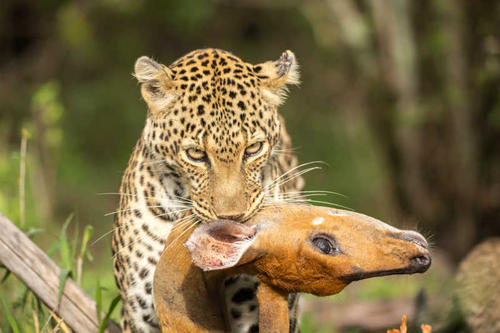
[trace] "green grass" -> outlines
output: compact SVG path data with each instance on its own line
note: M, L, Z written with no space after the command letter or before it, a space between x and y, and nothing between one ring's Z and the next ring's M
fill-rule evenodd
M83 279L87 274L85 264L93 259L87 245L93 230L91 226L85 226L82 237L78 236L77 227L72 235L68 235L67 227L71 224L72 214L66 220L61 230L59 238L50 246L47 252L50 257L54 258L61 268L58 296L60 302L64 285L68 278L73 278L89 295L94 295L99 313L104 309L106 315L99 319L100 332L104 331L108 321L113 318L118 321L118 315L115 310L119 304L120 298L113 283L110 287L110 281L106 281L105 285L102 285L96 272L91 272L88 279ZM2 332L26 332L37 331L36 326L42 331L51 331L58 327L58 322L50 312L35 295L3 267L4 273L0 288L0 298L3 304L3 308L0 312L0 317L8 319L0 322L0 328ZM38 232L37 235L43 235L43 232ZM83 285L80 281L86 281ZM30 229L26 234L30 234Z
M94 231L93 225L79 226L71 212L62 225L56 222L42 221L34 209L28 209L23 213L18 192L19 184L25 183L26 191L24 207L36 207L36 203L33 197L29 179L19 179L19 166L21 162L19 153L0 152L0 182L3 186L0 190L0 211L15 223L25 234L42 247L45 251L61 268L58 296L60 302L64 285L68 278L72 279L90 295L95 295L98 309L107 312L99 321L100 332L104 330L108 321L112 319L119 320L118 308L120 299L114 283L111 271L111 262L104 260L94 262L94 258L90 244ZM65 330L64 324L59 323L51 311L4 266L0 265L0 300L2 304L0 308L0 332L51 332L60 329ZM22 228L19 221L24 214L26 222ZM31 166L29 162L31 158L27 155L27 170ZM54 231L58 231L58 235L54 237Z

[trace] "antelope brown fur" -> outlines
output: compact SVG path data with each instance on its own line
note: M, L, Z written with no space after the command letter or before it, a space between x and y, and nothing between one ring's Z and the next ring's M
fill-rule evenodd
M171 233L155 273L154 282L154 298L160 325L163 332L224 332L228 330L229 314L223 312L222 296L225 279L238 274L251 274L259 277L260 283L257 294L259 302L259 332L289 332L287 297L290 292L304 292L322 296L337 294L352 281L378 276L420 273L427 270L431 262L427 242L418 232L400 230L368 216L348 211L319 207L299 205L284 206L264 209L244 225L229 220L221 220L202 225L190 234L178 230Z

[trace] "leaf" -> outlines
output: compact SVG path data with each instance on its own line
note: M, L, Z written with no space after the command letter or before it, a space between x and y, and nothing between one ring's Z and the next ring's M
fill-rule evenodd
M92 235L94 230L92 226L91 225L87 225L85 228L83 236L80 251L80 255L78 255L82 258L84 258L87 248L87 246L88 242Z
M62 237L64 238L61 238L61 247L60 249L61 255L63 262L63 266L64 268L69 270L71 267L71 258L68 241L66 237Z
M77 223L74 229L74 232L73 239L71 242L70 259L73 258L75 258L77 252L77 248L79 240L79 227L78 223Z
M25 308L28 300L28 298L31 292L29 288L26 287L23 293L23 295L21 299L21 304L20 304L23 309Z
M111 315L118 304L121 300L121 296L119 295L117 295L112 301L105 316L103 320L100 324L99 329L99 333L103 333L107 326L107 324L111 316Z
M75 214L71 213L66 220L61 230L60 237L60 241L61 245L60 250L63 263L65 269L70 270L71 268L71 258L70 247L68 239L66 233L67 228L72 219L74 215Z
M28 238L32 239L35 235L44 231L44 229L40 228L32 228L25 232L25 234Z
M23 127L21 131L21 134L23 138L29 139L31 136L31 134L27 128Z
M61 243L60 240L56 240L49 248L47 251L47 255L51 258L54 256L55 252L59 250L60 248Z
M97 313L99 325L101 324L101 320L102 304L102 295L101 290L100 281L101 280L97 279L96 294Z
M7 304L4 298L2 296L2 301L4 309L4 312L6 316L11 328L13 332L14 333L18 333L20 332L17 323L14 318L10 312Z
M66 281L67 278L71 276L71 270L67 269L61 269L59 277L59 286L58 293L57 304L56 308L59 308L60 303L62 296L63 291Z
M0 284L3 284L7 279L10 275L11 273L11 271L7 269L3 277L0 282Z

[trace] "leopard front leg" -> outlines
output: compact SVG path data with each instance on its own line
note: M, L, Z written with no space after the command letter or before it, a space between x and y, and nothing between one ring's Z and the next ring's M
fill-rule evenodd
M254 333L259 332L258 319L258 303L256 294L259 283L257 277L244 274L234 277L228 278L225 282L225 297L226 309L231 327L232 333ZM289 301L290 333L295 333L299 332L298 321L298 308L299 294L290 294Z
M152 289L155 266L159 259L159 256L163 247L160 242L149 238L146 234L138 234L136 238L127 237L126 235L113 237L113 256L115 275L115 279L121 295L122 301L122 310L121 327L124 332L159 332L159 327L157 321L153 300L153 293ZM138 229L129 225L129 229L136 230ZM124 227L118 229L126 229Z

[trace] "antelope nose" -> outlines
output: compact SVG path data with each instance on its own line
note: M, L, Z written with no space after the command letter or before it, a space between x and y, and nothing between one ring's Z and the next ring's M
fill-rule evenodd
M418 255L417 255L410 259L410 270L416 273L421 273L427 271L431 264L431 257L428 251L428 244L424 237L418 233L414 231L406 231L401 234L401 239L418 245L422 249L418 252L422 252Z
M428 244L424 237L418 233L414 231L404 231L400 233L389 233L389 236L398 239L418 245L417 255L410 258L409 273L421 273L426 271L430 267L431 263L431 257L428 248Z
M426 271L430 267L431 263L431 258L429 254L428 253L424 253L423 255L416 256L411 259L410 262L410 268L412 272L417 273L422 273Z

